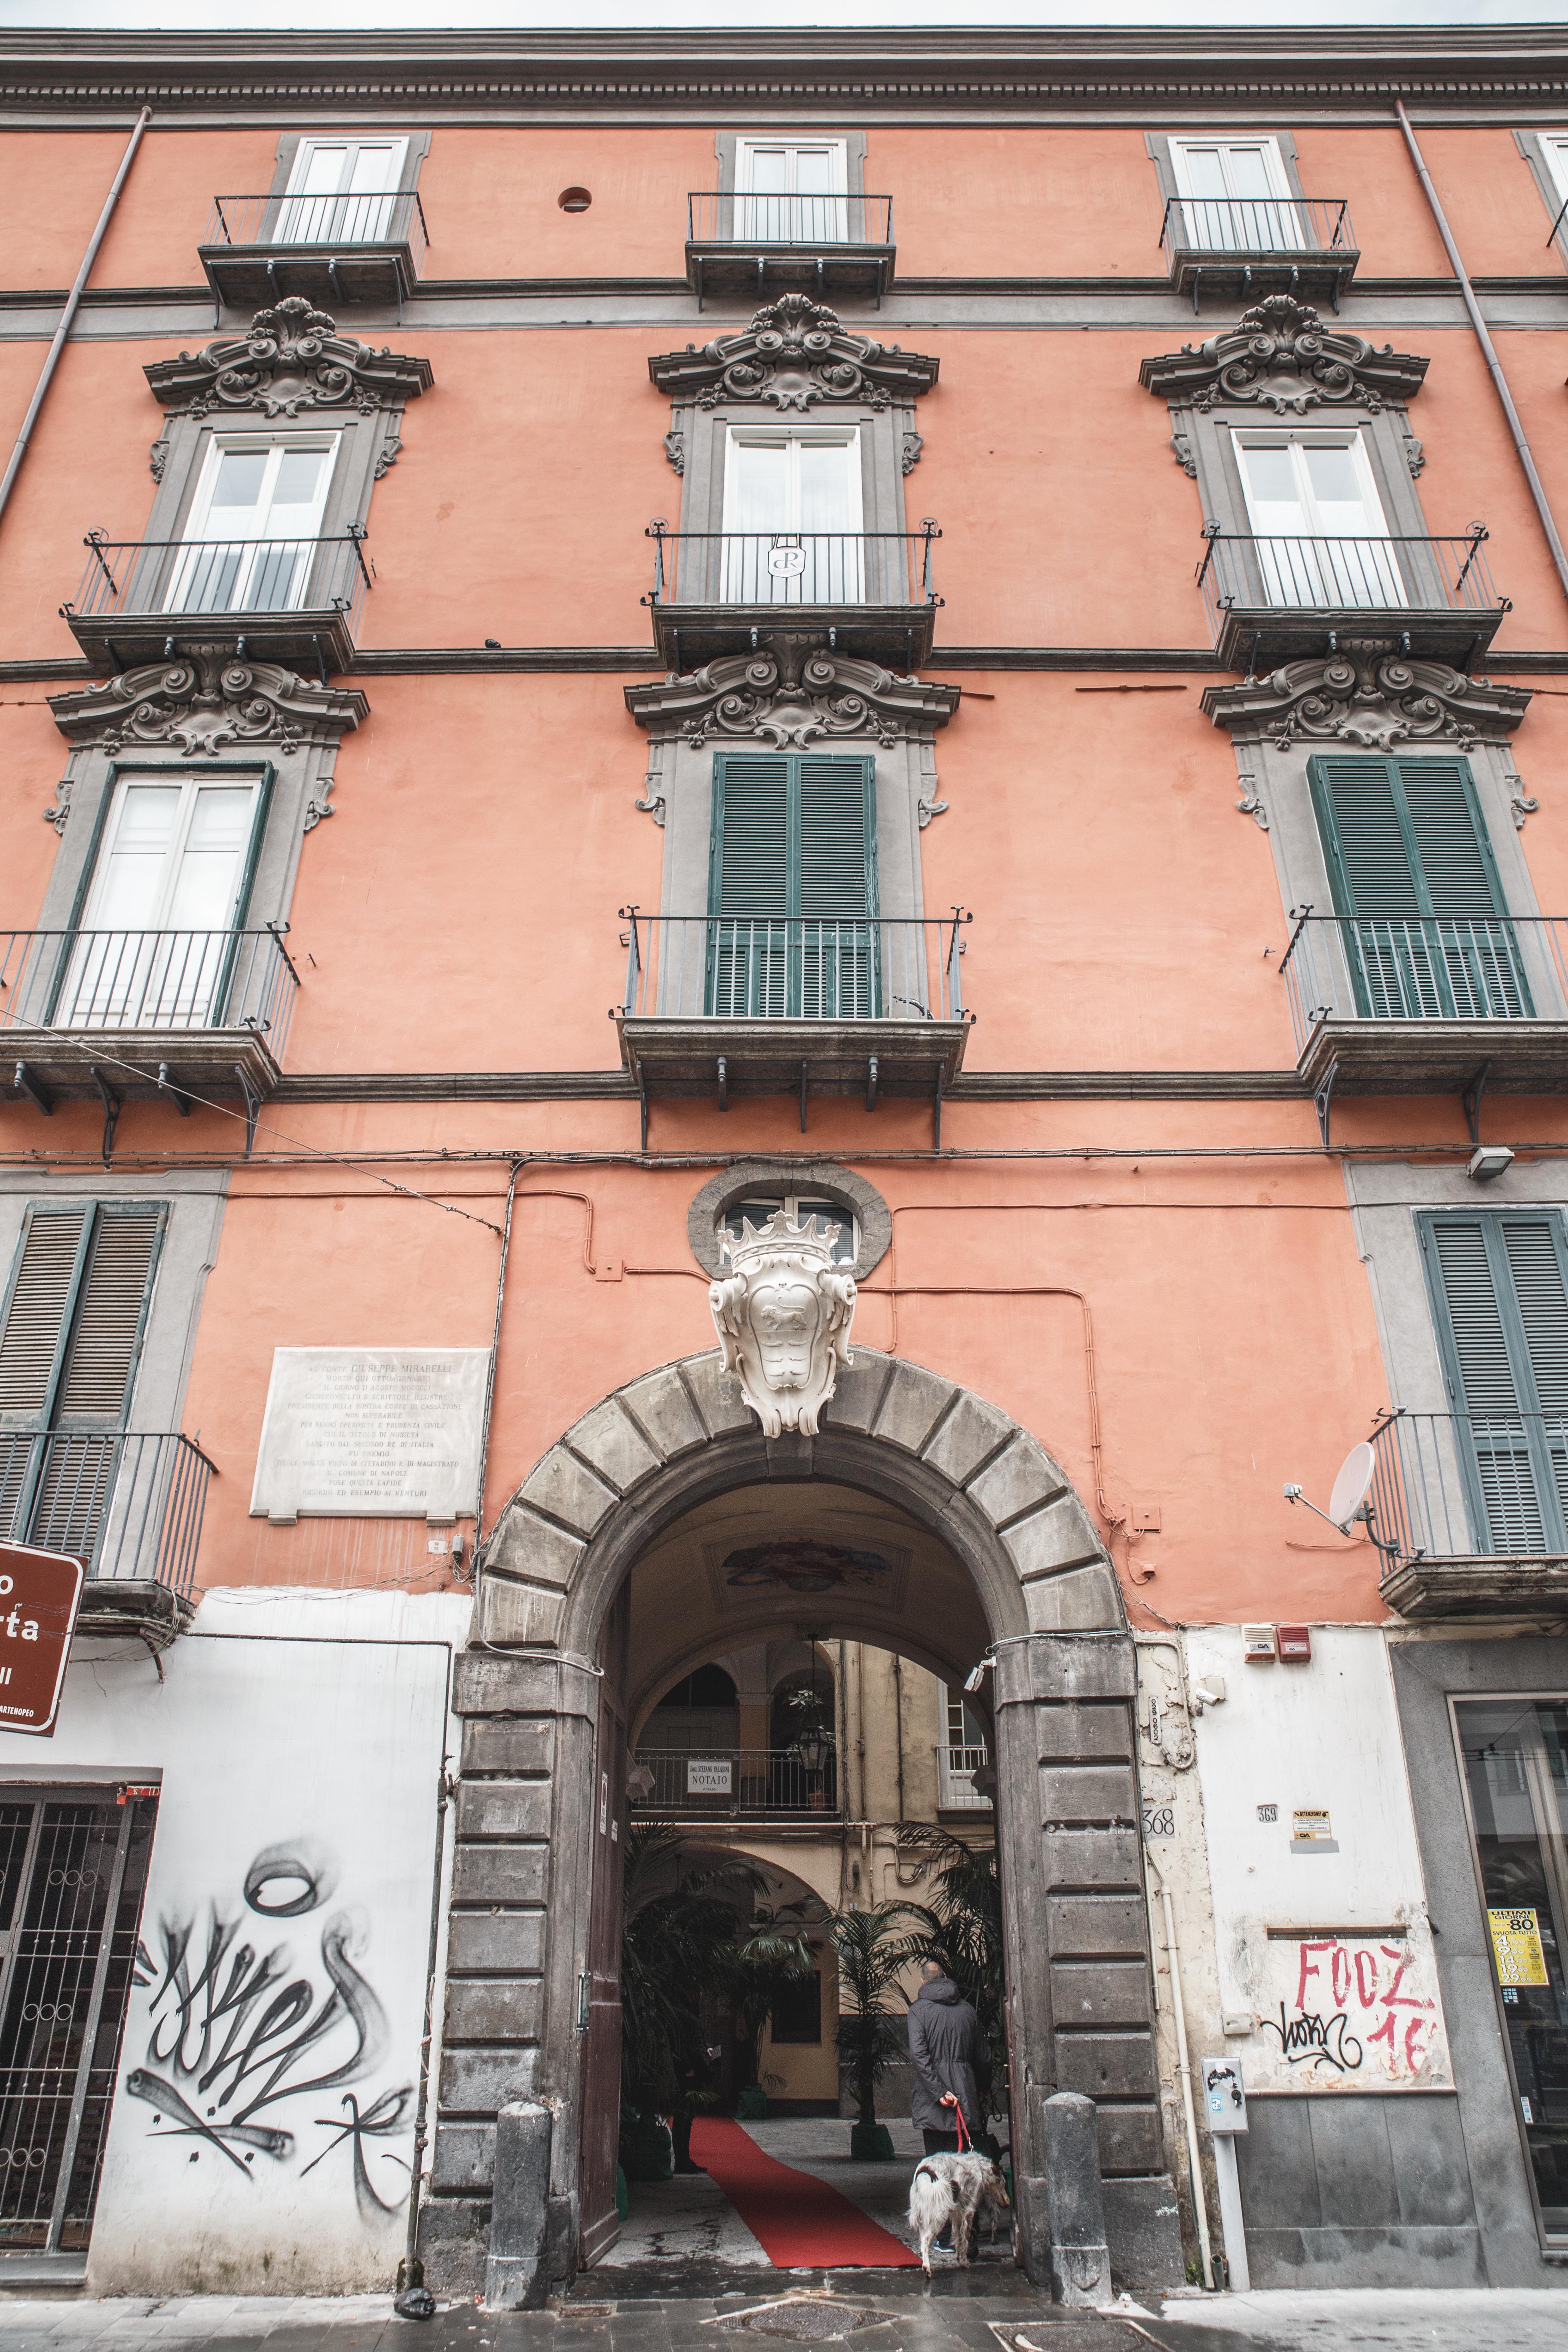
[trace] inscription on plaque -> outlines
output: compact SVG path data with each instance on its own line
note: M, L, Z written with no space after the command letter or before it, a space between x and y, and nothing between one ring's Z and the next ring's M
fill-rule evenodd
M484 1349L277 1349L260 1442L250 1512L285 1524L303 1516L419 1517L446 1520L474 1514L477 1505L479 1439L488 1353Z

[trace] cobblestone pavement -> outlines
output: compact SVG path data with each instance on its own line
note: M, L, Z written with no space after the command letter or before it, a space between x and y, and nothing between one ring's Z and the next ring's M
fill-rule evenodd
M766 2305L806 2294L852 2305L843 2337L817 2341L825 2352L1568 2352L1568 2292L1268 2294L1173 2298L1155 2309L1126 2304L1105 2315L1066 2314L1045 2305L1022 2275L941 2273L929 2287L919 2273L773 2274L766 2288L753 2275L743 2291L710 2279L707 2291L672 2297L667 2290L639 2295L624 2270L612 2295L582 2291L540 2313L488 2315L468 2305L445 2305L427 2325L396 2319L387 2295L332 2299L206 2298L100 2302L69 2298L0 2300L0 2352L784 2352L790 2338L755 2326Z

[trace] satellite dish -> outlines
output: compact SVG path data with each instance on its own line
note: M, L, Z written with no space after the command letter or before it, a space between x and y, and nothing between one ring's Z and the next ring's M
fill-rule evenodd
M1347 1529L1363 1506L1373 1483L1376 1458L1372 1444L1363 1441L1352 1446L1341 1467L1333 1485L1328 1514L1330 1519L1343 1529Z

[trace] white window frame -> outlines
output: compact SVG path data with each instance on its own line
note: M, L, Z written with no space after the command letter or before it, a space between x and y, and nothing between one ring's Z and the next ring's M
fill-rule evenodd
M737 138L734 173L734 234L737 238L784 244L847 243L849 239L847 142L841 139L781 138L759 134ZM802 194L791 184L797 176L797 158L804 153L828 155L831 164L829 191ZM761 152L781 152L787 158L784 191L757 192L752 185L755 158Z
M1266 603L1283 609L1322 604L1400 610L1410 604L1396 549L1374 544L1394 540L1371 463L1363 428L1270 428L1230 427L1246 515L1262 572ZM1295 467L1306 530L1299 535L1263 531L1255 510L1245 454L1248 448L1305 448L1310 446L1350 449L1367 528L1352 535L1327 528L1316 512L1311 483L1304 464ZM1343 555L1334 553L1335 541L1343 546Z
M1537 132L1540 152L1555 191L1554 219L1568 201L1568 130L1563 131L1542 131Z
M989 1811L991 1801L973 1788L973 1772L992 1761L988 1748L972 1748L962 1744L954 1744L952 1738L952 1711L955 1706L962 1710L963 1693L939 1682L937 1685L940 1738L938 1747L939 1811L973 1810ZM966 1758L973 1760L955 1764L954 1759Z
M275 235L278 242L290 244L367 244L384 240L390 233L395 198L401 192L410 142L405 134L322 134L301 136L289 170L289 181L282 196ZM379 190L353 193L352 183L356 158L366 147L395 148L395 160L388 166L388 185ZM323 150L343 147L346 158L338 191L305 194L312 159Z
M860 426L846 425L816 427L729 425L724 452L721 598L724 603L858 604L864 600L866 567L864 531L864 455ZM790 467L790 493L785 503L795 516L764 531L742 531L737 515L740 469L736 453L744 446L784 446L795 452L807 444L851 447L854 454L848 471L850 494L844 528L838 531L806 533L801 526L798 457Z
M1215 250L1301 250L1309 242L1298 196L1290 183L1278 138L1268 134L1244 136L1214 134L1171 137L1168 143L1173 180L1184 214L1185 242L1196 248ZM1193 187L1188 157L1191 150L1215 148L1223 154L1241 150L1261 153L1271 194L1266 199L1247 195L1200 196ZM1226 215L1215 215L1207 208L1221 205L1233 208Z
M222 432L212 435L181 537L183 546L194 551L174 561L163 609L172 613L194 609L229 612L253 609L246 601L264 548L295 545L302 550L319 541L342 439L340 432L304 432L266 436ZM232 541L216 536L207 528L223 457L234 451L259 449L279 459L264 480L275 480L284 453L310 448L325 453L307 530ZM224 544L243 548L226 603L188 604L192 585L203 585L203 568L195 551ZM267 609L298 610L305 606L315 561L314 551L294 565L285 603Z
M116 777L87 890L79 937L71 948L61 994L62 1011L58 1017L68 1026L118 1026L132 1013L139 1023L168 1027L204 1027L229 971L232 934L239 923L264 782L262 772L195 771L183 774L162 770L128 770ZM200 792L205 789L248 791L247 829L237 860L233 898L224 925L194 931L170 929L170 916ZM146 921L129 929L102 930L98 919L118 831L133 792L150 789L174 790L182 795L156 902Z

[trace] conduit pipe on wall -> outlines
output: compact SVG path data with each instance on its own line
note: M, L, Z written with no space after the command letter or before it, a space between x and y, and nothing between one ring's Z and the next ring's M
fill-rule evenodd
M142 107L101 212L72 285L0 487L0 512L3 516L62 350L71 330L83 292L126 178L153 110Z
M1412 160L1459 287L1472 326L1501 404L1521 464L1564 595L1568 598L1568 559L1499 358L1470 280L1419 147L1402 99L1394 99L1395 112Z
M1212 2252L1198 2139L1173 1909L1170 1890L1151 1850L1145 1845L1146 1865L1152 1874L1162 1903L1177 2050L1177 2060L1184 2103L1185 2131L1194 2221L1199 2240L1202 2283L1207 2288L1215 2284Z

